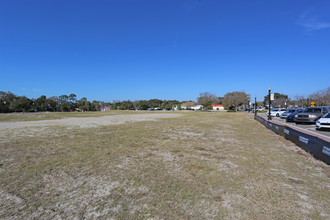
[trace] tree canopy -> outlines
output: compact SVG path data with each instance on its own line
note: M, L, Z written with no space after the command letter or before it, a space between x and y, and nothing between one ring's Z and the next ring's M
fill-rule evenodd
M204 93L200 93L200 95L197 99L198 104L203 105L204 109L212 109L212 104L217 104L218 100L219 101L217 96L209 92L202 92Z
M277 106L281 107L286 106L284 105L288 104L288 100L289 101L288 95L283 94L279 93L274 93L274 101L272 101L272 106ZM268 104L269 99L269 95L265 95L267 96L264 96L264 105Z
M321 106L321 105L325 106L329 106L330 104L330 87L327 88L322 90L320 90L310 95L309 98L310 100L315 102L316 104L317 105Z
M248 104L250 99L250 95L245 93L246 92L233 91L235 92L230 92L226 94L225 94L223 102L225 107L225 108L229 108L229 106L231 106L235 107L235 110L240 106L244 104Z

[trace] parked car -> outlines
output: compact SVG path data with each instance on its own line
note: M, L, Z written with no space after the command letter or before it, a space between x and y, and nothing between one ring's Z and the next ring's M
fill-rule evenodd
M288 109L284 112L281 114L280 115L281 120L282 119L286 119L287 116L292 113L296 112L298 109L296 108L291 108L289 109Z
M281 113L285 112L287 110L284 108L272 108L270 113L272 117L279 117ZM267 115L269 115L268 112Z
M316 128L317 130L326 129L330 129L330 113L327 113L318 120L316 122Z
M288 115L287 114L286 121L287 122L294 122L295 116L296 115L304 111L304 109L297 109L295 112Z
M315 123L316 121L327 113L330 112L330 107L328 106L322 106L320 107L311 107L305 108L305 110L303 112L296 115L294 120L297 124L302 123Z
M272 108L270 112L271 116L272 114L272 112L277 112L278 110L278 108ZM266 115L268 116L269 115L269 111L268 110Z

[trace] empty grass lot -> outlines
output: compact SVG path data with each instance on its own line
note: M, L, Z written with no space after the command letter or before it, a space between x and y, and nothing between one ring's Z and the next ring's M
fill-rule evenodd
M292 143L275 134L244 113L210 112L193 112L164 114L160 119L154 111L152 114L119 111L110 113L47 113L0 115L0 219L40 219L67 218L159 219L330 219L330 173L329 166L313 158ZM72 117L78 117L82 124L46 123L45 119L63 119L68 120ZM97 123L100 118L110 122L115 115L118 123ZM31 127L25 125L36 120L44 120ZM95 116L93 126L85 126L84 120L92 121ZM11 128L8 123L17 124Z

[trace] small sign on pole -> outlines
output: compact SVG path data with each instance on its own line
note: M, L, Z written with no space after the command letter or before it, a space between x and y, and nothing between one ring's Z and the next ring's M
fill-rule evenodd
M315 102L313 100L311 103L311 107L315 107Z
M272 93L270 97L270 100L273 101L274 99L274 93Z

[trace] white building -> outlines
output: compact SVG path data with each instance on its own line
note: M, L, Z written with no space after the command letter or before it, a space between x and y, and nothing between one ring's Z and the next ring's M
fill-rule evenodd
M196 110L200 110L204 107L201 105L195 105L197 106L192 106L191 109Z
M223 111L224 109L223 105L212 105L213 110L218 111Z

